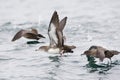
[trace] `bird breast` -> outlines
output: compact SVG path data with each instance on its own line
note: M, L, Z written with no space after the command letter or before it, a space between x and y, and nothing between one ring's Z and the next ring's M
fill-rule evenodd
M60 49L58 48L51 48L47 51L50 53L55 53L53 54L60 53Z

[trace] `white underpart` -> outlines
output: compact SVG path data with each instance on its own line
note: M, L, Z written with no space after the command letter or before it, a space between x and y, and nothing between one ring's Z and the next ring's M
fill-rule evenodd
M58 48L50 48L48 51L48 53L51 53L55 54L60 53L60 49Z
M51 30L49 32L50 37L54 40L54 44L52 45L57 44L58 44L58 39L56 35L56 29L55 25L51 23L51 27L50 25Z

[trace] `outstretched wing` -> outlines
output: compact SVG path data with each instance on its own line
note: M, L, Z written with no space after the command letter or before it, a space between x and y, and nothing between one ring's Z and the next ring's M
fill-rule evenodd
M53 46L58 44L58 38L56 32L57 29L59 25L59 20L57 12L55 11L53 14L51 19L50 22L48 30L48 34L50 39L50 46Z
M66 45L65 45L63 46L66 47L70 49L75 49L77 47L73 45L72 46Z
M105 49L100 48L97 50L96 58L97 56L102 62L105 57L104 50Z
M115 50L110 50L112 54L116 55L120 54L120 52Z
M31 33L33 33L33 35L37 35L39 38L45 38L43 35L39 34L38 33L37 29L33 28L31 28Z
M20 31L16 33L12 40L13 41L14 41L22 37L26 32L25 30L20 30Z
M37 29L33 28L31 28L31 32L35 34L39 34L38 33Z
M56 32L58 40L58 42L57 46L59 47L63 47L64 43L63 34L61 30L60 32L59 28Z
M59 23L59 27L57 29L58 41L58 45L59 47L63 47L64 43L63 30L66 24L67 17L64 17Z
M63 31L64 28L66 24L67 18L68 17L65 17L60 21L59 26L59 30L62 31Z

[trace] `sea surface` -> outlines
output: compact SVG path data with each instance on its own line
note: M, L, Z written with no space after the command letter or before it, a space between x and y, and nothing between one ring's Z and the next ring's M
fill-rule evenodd
M81 54L91 46L94 45L102 46L108 49L120 51L120 0L0 0L0 80L120 80L120 55L117 55L113 57L112 62L111 64L103 63L104 65L102 68L101 65L97 66L93 63L88 62L86 56L81 56ZM58 12L60 20L66 16L68 17L67 23L65 28L64 29L64 35L66 36L66 40L65 44L70 45L74 45L78 48L74 49L74 53L68 53L61 56L58 54L50 54L46 52L42 51L36 51L40 46L45 45L49 45L49 38L47 33L48 29L49 22L52 15L55 10ZM39 32L39 33L44 35L46 37L45 39L41 39L39 40L40 44L27 44L28 41L33 41L28 39L22 38L14 42L10 42L13 37L19 30L24 29L29 29L31 28L36 28Z

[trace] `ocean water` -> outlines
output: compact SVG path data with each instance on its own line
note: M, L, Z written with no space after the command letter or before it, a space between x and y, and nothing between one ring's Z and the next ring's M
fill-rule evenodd
M88 80L119 80L120 78L120 55L116 55L112 60L112 64L111 65L105 64L105 67L102 67L94 65L88 62L86 56L81 56L82 53L86 50L92 45L97 45L105 47L109 49L112 49L120 51L120 33L119 35L120 29L120 1L118 0L63 0L65 1L57 0L0 0L0 80ZM64 34L67 38L65 44L72 45L74 45L78 48L74 49L74 53L68 53L61 56L58 54L51 54L41 51L36 51L40 46L49 44L49 40L47 32L48 27L51 16L55 10L58 12L59 16L60 20L61 19L66 16L68 17L67 23L65 28L64 30ZM32 27L35 28L39 30L39 34L40 33L47 37L45 39L41 39L38 41L42 43L36 44L27 44L25 43L30 40L23 38L22 38L14 42L11 42L11 40L15 34L15 33L21 29L27 29Z

